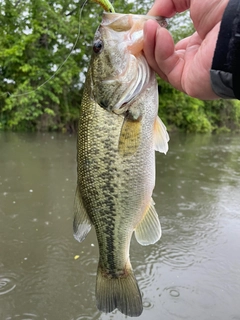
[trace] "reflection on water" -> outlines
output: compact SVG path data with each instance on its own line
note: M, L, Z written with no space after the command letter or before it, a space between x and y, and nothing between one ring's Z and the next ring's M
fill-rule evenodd
M131 248L131 261L143 295L144 313L137 319L146 320L158 319L171 320L186 319L203 320L216 319L221 320L240 319L240 211L240 136L193 136L177 135L171 137L170 152L165 156L157 154L157 179L154 196L163 231L162 239L154 245L141 247L133 237ZM95 279L98 257L98 250L94 230L81 245L72 238L72 211L76 180L76 137L56 134L24 134L0 133L0 320L76 320L97 319L106 320L127 318L117 311L107 315L99 313L95 305Z

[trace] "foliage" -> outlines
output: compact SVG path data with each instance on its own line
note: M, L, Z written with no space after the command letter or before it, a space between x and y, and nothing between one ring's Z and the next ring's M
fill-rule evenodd
M83 85L91 51L91 45L94 33L101 18L102 9L96 4L88 1L80 16L81 3L76 0L0 0L0 130L75 130L78 117ZM205 102L189 97L182 93L175 90L159 79L160 99L160 105L159 114L170 128L178 128L187 132L207 132L223 130L239 130L240 110L240 101L223 101ZM173 33L175 42L192 33L194 29L190 21L188 12L169 20L169 30ZM114 6L117 12L126 13L138 13L145 14L151 6L153 1L143 0L125 2L114 0Z
M79 31L79 5L67 0L48 1L44 0L19 1L5 0L1 6L0 53L0 106L1 110L0 121L0 129L27 130L53 130L65 127L71 129L77 119L79 104L81 97L81 84L80 77L86 69L86 62L85 48L92 39L94 23L86 19L83 22L84 36L76 43ZM92 19L96 20L97 12L92 12Z
M212 131L212 126L205 113L205 103L202 101L188 96L181 92L177 91L161 80L159 85L160 91L160 103L159 114L161 118L165 120L164 122L168 124L173 125L178 128L186 132L196 132L203 133Z
M195 132L200 133L217 132L240 131L240 101L236 100L226 100L204 101L190 97L185 94L174 89L168 84L159 78L159 95L160 99L159 106L159 114L162 119L172 130L177 128L185 132Z

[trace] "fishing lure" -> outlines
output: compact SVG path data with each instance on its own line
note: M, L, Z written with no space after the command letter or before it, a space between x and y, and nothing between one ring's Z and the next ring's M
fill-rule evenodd
M114 13L115 11L113 6L112 5L109 0L92 0L95 2L101 5L106 12L109 12Z

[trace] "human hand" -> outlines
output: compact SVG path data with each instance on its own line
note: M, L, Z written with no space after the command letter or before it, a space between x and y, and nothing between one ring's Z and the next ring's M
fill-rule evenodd
M193 35L179 41L175 46L172 36L166 29L161 27L154 21L150 20L145 23L144 30L144 50L145 56L149 64L159 75L163 79L168 82L177 89L184 92L189 95L201 99L215 99L219 98L213 91L211 87L210 76L210 71L218 34L223 13L228 3L228 0L156 0L148 15L170 17L177 13L190 9L190 15L196 31Z

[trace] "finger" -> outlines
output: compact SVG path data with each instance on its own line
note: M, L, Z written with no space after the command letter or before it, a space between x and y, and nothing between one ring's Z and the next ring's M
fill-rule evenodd
M170 33L166 29L162 28L158 28L156 33L155 50L154 54L157 66L162 73L167 77L169 82L176 88L183 91L181 84L181 79L183 71L184 65L184 58L185 50L180 50L177 52L175 51L175 47L173 39Z
M148 14L151 15L155 16L172 17L177 12L182 12L190 8L190 0L155 0L154 4L153 5Z
M157 29L159 28L159 24L152 20L150 20L145 23L144 28L144 53L149 65L155 70L155 72L159 74L162 79L167 80L167 78L164 74L159 68L155 59L155 46Z
M176 12L175 7L173 2L168 0L156 0L153 5L149 12L147 13L150 15L155 16L172 17Z
M157 23L153 21L149 21L145 23L144 30L144 52L147 60L150 66L158 73L161 78L168 81L179 90L183 90L181 84L181 78L183 70L184 65L184 61L183 57L185 53L185 50L180 50L176 53L173 39L171 35L165 28L161 28Z
M187 37L179 41L175 46L175 50L185 50L187 47L189 43L191 36L190 36L188 37Z

